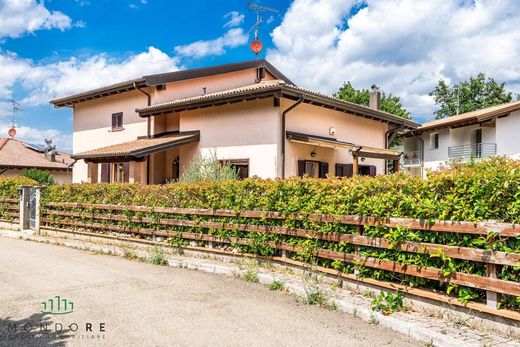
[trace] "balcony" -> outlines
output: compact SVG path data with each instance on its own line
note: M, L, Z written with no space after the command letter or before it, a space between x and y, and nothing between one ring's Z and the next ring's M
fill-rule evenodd
M473 159L478 159L485 158L496 155L497 151L497 147L496 143L479 143L475 144L470 144L466 145L452 146L448 148L448 156L450 160L460 160L465 161Z
M421 165L422 161L422 159L419 151L409 151L403 153L403 165L406 166L410 166Z

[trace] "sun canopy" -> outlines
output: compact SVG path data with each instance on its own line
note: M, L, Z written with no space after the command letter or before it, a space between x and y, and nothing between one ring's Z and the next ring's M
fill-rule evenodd
M332 138L287 131L286 136L289 141L309 145L329 148L349 151L354 156L360 157L375 158L393 160L397 160L400 158L401 152L388 149L382 149L368 146L364 146L342 141Z
M183 145L199 141L201 134L197 131L188 133L176 133L154 138L142 138L131 141L104 147L89 151L81 152L71 156L75 159L84 159L85 161L98 162L121 161L140 160L144 159L147 155L163 151Z

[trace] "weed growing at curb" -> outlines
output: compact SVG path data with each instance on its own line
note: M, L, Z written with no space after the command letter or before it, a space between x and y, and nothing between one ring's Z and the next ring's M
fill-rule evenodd
M243 279L249 282L256 283L260 282L259 281L258 272L255 270L253 269L249 269L244 273L243 278Z
M278 280L274 280L269 286L269 289L273 291L283 291L285 287L285 285L283 281Z
M164 256L163 253L162 249L160 247L156 246L154 248L152 256L148 259L148 262L156 265L160 265L165 266L163 265L168 265L168 262Z
M389 315L395 312L404 311L405 309L403 298L403 294L400 290L396 294L390 293L386 293L382 291L374 298L371 304L372 310L377 311L381 311L385 315Z

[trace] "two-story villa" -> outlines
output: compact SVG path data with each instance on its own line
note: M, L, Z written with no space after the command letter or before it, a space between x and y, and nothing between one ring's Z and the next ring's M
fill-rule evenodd
M498 155L508 156L520 160L520 100L509 103L503 104L426 123L416 129L410 131L404 136L402 163L405 169L409 171L414 175L424 177L427 170L434 170L449 161L467 161L473 159L477 160L483 158Z
M144 184L158 184L179 178L193 157L215 151L219 160L225 161L236 167L241 177L256 176L263 178L287 177L307 174L312 177L323 177L327 175L350 176L357 174L374 175L386 173L387 161L393 161L397 169L401 153L387 148L397 133L419 126L414 122L380 111L380 92L374 89L371 99L371 107L364 107L295 86L290 80L264 59L246 62L147 76L51 101L55 107L69 107L73 109L73 158L77 160L73 170L73 182L136 182Z

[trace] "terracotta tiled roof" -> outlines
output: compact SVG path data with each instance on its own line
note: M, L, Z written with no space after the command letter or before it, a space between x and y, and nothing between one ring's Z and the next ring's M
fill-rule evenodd
M336 109L344 109L356 114L379 120L396 124L403 124L410 128L417 128L419 124L407 119L388 113L357 104L349 102L317 92L302 88L289 84L282 80L268 80L254 84L213 93L175 100L146 107L136 110L141 116L145 116L158 114L186 106L185 108L196 107L205 103L209 104L212 102L223 102L227 98L244 96L245 97L254 96L264 92L285 92L303 96L313 101L313 104L321 103L329 108Z
M72 157L76 159L91 159L114 158L122 158L131 157L128 159L134 159L141 158L151 153L159 152L174 147L189 143L195 142L199 140L200 136L198 132L191 132L189 133L178 133L155 138L143 138L91 150L74 154Z
M442 119L427 122L417 129L417 131L430 130L430 129L448 127L454 125L459 125L463 123L477 123L485 121L497 116L503 115L516 110L520 110L520 101L514 101L516 102L507 103L494 106L470 112L457 115Z
M43 169L66 170L71 162L71 158L67 153L57 152L55 162L46 159L43 153L27 147L25 143L21 141L9 138L0 138L0 168L38 168Z

